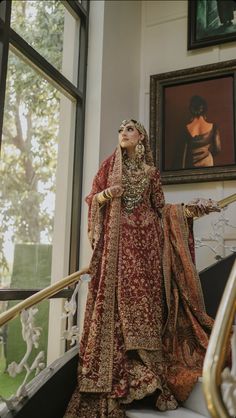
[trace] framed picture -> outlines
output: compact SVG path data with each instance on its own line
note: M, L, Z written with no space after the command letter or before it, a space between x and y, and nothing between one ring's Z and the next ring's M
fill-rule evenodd
M229 42L236 41L236 0L188 0L188 50Z
M236 179L235 103L236 91L236 60L154 75L150 79L150 141L156 163L160 170L163 184L185 183Z

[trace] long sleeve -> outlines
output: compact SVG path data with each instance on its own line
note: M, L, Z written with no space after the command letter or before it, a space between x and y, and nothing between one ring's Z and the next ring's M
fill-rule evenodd
M154 168L151 173L151 202L153 209L157 211L159 215L161 212L161 210L165 204L165 200L160 177L160 171L155 168Z
M89 239L93 249L98 241L101 233L103 223L104 211L100 210L100 206L98 201L96 195L102 191L107 188L108 174L109 169L110 157L102 164L98 172L93 181L91 192L89 194L85 199L89 207L88 214L88 233Z

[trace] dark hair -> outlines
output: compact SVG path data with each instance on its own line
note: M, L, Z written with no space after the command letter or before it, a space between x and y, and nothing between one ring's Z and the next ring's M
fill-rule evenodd
M191 113L194 117L205 116L208 108L207 106L207 102L201 96L195 95L193 97L192 95L190 102L189 109Z

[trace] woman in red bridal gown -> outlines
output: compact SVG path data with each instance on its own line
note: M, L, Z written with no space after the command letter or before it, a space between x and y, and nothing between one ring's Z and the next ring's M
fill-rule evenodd
M193 216L202 214L218 208L213 205L165 205L159 172L154 166L146 129L138 122L131 119L122 122L119 131L119 143L114 153L104 161L94 179L91 192L86 199L89 206L88 232L93 251L90 267L91 277L85 315L84 329L79 351L78 384L66 411L65 418L122 418L126 416L125 409L134 401L151 395L153 406L159 410L174 409L187 398L201 372L205 352L212 325L212 321L205 312L198 276L193 261L193 240L189 227Z

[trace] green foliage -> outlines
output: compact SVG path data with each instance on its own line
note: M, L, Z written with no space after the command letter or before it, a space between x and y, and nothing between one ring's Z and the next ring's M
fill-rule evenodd
M27 288L43 288L50 285L51 277L51 266L52 246L44 244L16 244L15 247L14 258L14 262L13 266L11 288L25 288L25 283L27 283Z
M13 5L11 23L12 28L16 31L34 48L45 58L58 69L61 70L62 60L63 31L64 29L64 7L60 1L30 1L28 0L24 1L14 0Z
M2 373L0 373L0 395L4 397L5 398L10 398L11 395L15 394L18 388L22 383L24 379L25 375L25 373L22 373L18 375L14 378L10 377L8 373L6 372ZM0 367L1 369L1 365L0 363Z
M0 167L0 194L1 198L0 213L0 270L4 274L9 267L4 250L4 240L8 234L15 243L41 243L43 234L49 244L52 240L53 220L53 208L49 209L48 200L52 201L55 194L55 180L57 157L60 102L60 93L47 81L26 63L11 51L9 56L3 130L2 153ZM64 8L60 1L18 1L13 1L12 12L12 27L30 44L59 69L61 68L64 24Z
M28 288L44 288L50 284L51 262L51 258L52 246L39 244L16 244L15 249L11 288L24 288L26 283ZM5 372L1 377L1 374L4 370L4 358L6 368L15 360L18 364L23 357L26 351L26 343L21 336L22 332L20 318L18 317L6 325L0 341L0 381L2 378L8 388L4 388L0 383L0 395L5 396L14 392L15 388L15 378L10 378ZM49 301L45 301L37 305L38 311L35 317L35 326L41 327L41 334L38 348L33 349L28 361L29 367L38 353L42 350L45 354L45 362L46 360L48 335L48 327L49 305ZM17 377L17 382L22 381L26 371L21 374L21 378ZM18 302L8 302L8 308L12 307ZM4 342L4 351L1 357L2 339ZM30 378L34 378L34 373L32 373Z

